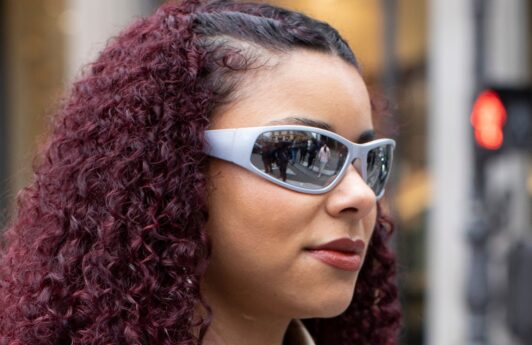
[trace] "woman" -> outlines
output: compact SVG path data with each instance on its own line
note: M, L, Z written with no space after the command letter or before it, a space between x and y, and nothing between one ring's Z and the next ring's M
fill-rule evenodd
M4 249L0 263L0 344L329 344L394 344L399 320L393 256L384 243L392 228L381 213L376 199L381 198L393 147L391 140L374 141L369 97L353 53L334 28L298 13L266 5L213 1L190 1L162 6L153 16L139 20L112 40L82 78L75 83L54 121L53 130L35 165L34 182L17 195L18 213L6 228ZM287 133L327 140L330 147L342 147L350 153L337 178L324 183L305 172L288 171L286 182L253 166L262 157L257 142L274 143ZM350 162L356 159L380 163L356 168ZM382 159L369 159L377 153Z
M322 173L324 168L329 160L331 155L331 151L330 150L326 144L323 144L318 153L318 157L320 162L318 177L320 177Z

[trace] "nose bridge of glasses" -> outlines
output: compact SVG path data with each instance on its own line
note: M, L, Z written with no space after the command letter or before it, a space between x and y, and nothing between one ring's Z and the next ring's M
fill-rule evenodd
M348 158L349 160L350 165L354 166L357 172L362 176L362 170L363 166L362 157L363 149L362 151L361 147L354 143L350 143L349 148L350 153Z
M347 166L347 170L345 173L346 175L351 173L352 172L353 172L358 175L358 177L365 181L365 175L363 171L363 163L360 157L353 157ZM351 171L353 167L354 171Z
M362 174L362 161L360 157L354 157L351 161L350 163L356 170L361 176Z
M344 190L348 190L355 195L368 195L375 196L375 195L372 189L368 184L366 180L365 175L362 170L363 168L363 164L360 157L352 157L348 163L341 179L338 183L340 184L344 184Z

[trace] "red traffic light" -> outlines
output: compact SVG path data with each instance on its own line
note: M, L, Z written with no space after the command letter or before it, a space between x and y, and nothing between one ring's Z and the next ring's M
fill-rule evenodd
M486 90L479 95L474 104L471 116L471 122L474 128L476 143L483 148L491 150L497 150L502 146L504 139L503 129L506 122L507 116L506 109L499 96L494 90Z

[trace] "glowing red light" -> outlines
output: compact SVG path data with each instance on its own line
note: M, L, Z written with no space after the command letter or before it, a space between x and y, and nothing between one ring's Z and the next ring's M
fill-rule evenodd
M496 92L490 90L486 90L481 93L475 102L471 116L471 122L474 128L476 141L481 147L492 150L497 150L502 146L504 138L503 131L507 116L505 107Z

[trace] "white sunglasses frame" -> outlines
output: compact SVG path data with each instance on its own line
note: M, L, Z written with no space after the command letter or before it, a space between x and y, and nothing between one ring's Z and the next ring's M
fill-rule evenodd
M207 155L233 163L250 171L276 184L294 191L310 194L322 194L331 190L341 181L347 170L347 166L356 159L360 159L362 175L363 180L367 183L367 155L370 150L385 145L391 145L390 158L388 170L391 171L393 157L393 153L396 143L393 139L386 138L374 140L366 143L360 144L355 143L333 132L323 129L314 127L297 125L278 125L274 126L250 127L209 130L205 131L206 146L204 151ZM317 133L338 141L346 146L348 150L348 156L333 182L325 187L320 189L311 189L289 184L270 175L262 171L253 165L250 159L254 145L258 137L265 132L278 131L290 131L288 130L310 132ZM377 201L384 195L385 189L383 188L380 194L376 196ZM388 173L383 185L387 183L390 173Z

